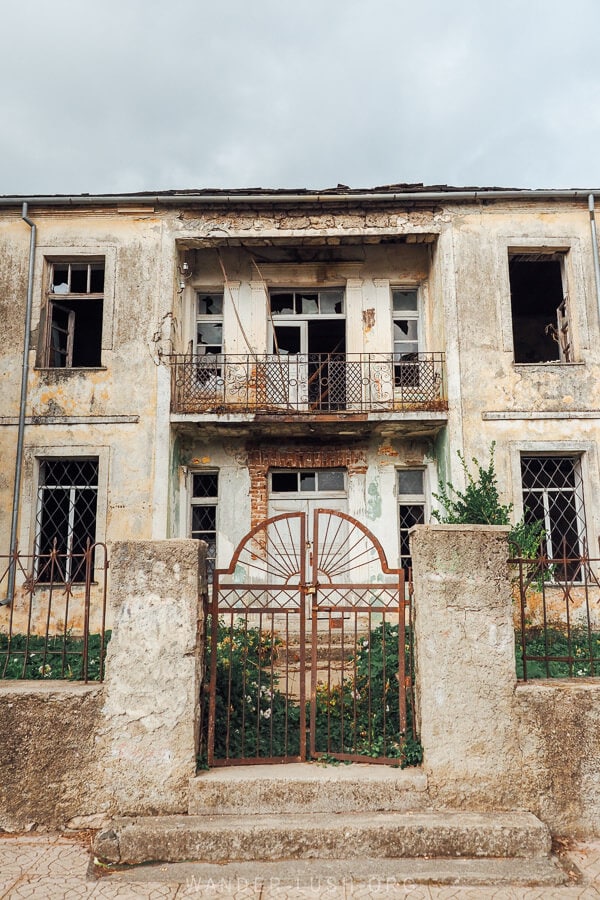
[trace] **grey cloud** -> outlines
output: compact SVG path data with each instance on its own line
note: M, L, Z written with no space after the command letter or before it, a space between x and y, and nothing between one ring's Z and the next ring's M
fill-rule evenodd
M520 186L593 186L597 179L596 147L600 134L600 63L595 45L600 28L600 6L593 0L572 0L567 8L556 0L505 0L500 5L471 0L425 0L418 5L406 0L300 0L295 4L272 0L223 0L218 5L207 0L104 0L100 5L87 0L30 0L0 13L3 50L0 60L0 193L107 191L196 187L283 186L321 187L343 182L356 187L403 181Z

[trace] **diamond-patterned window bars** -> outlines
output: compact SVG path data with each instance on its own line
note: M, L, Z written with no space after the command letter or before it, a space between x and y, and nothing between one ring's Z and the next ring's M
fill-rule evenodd
M575 456L528 456L522 455L521 466L524 514L527 522L542 522L545 530L544 553L549 559L577 559L587 555L586 522L580 459Z
M216 525L218 497L218 472L214 471L192 472L191 525L191 537L207 542L207 574L210 581L214 570L216 557L216 540L217 530Z
M65 459L58 458L41 460L40 467L36 524L36 579L43 582L45 570L54 569L52 580L56 580L57 555L61 556L63 570L60 574L64 582L83 582L86 578L85 554L88 544L93 544L95 540L98 485L98 460L86 458Z
M424 469L399 469L398 474L398 497L400 548L400 564L405 574L405 578L408 579L412 565L409 542L409 531L414 525L425 524Z

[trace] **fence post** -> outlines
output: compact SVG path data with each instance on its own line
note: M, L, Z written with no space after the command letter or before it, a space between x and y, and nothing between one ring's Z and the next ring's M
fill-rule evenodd
M203 612L200 594L203 587L206 545L195 540L119 541L112 545L110 595L113 629L107 652L104 706L99 731L99 751L103 754L105 787L111 808L120 813L155 814L187 811L188 781L195 773L199 718L199 689L202 661Z
M518 746L514 712L515 659L511 588L508 569L508 526L416 526L411 533L411 549L415 595L415 656L417 711L431 797L449 803L513 808L518 802Z

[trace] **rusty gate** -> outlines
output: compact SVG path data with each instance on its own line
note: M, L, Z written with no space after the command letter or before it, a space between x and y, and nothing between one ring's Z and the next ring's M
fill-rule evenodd
M414 736L411 670L412 662L409 600L406 596L403 570L390 568L380 543L358 520L337 510L316 509L311 517L303 512L286 513L266 519L248 533L235 550L229 567L214 572L208 641L210 680L208 710L207 759L210 766L303 761L312 757L399 764L407 737Z

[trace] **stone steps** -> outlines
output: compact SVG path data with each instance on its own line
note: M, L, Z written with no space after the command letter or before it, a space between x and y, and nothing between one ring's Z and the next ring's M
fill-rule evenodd
M217 768L201 773L190 781L188 811L190 815L276 814L309 812L326 813L372 811L404 811L428 808L427 777L419 768L401 770L385 766L356 764L334 766L315 763L300 763L268 766L237 766Z
M123 886L133 883L140 897L140 883L185 883L190 896L195 892L204 896L237 897L256 897L262 900L281 900L285 896L310 898L343 898L354 896L353 889L358 889L361 897L410 897L416 885L444 885L477 887L500 886L555 887L565 884L568 880L562 868L550 858L532 858L384 859L378 858L327 860L323 859L221 863L185 862L138 866L113 872L103 880Z
M548 859L550 851L550 835L546 826L531 814L518 812L488 814L447 811L439 812L396 812L310 813L275 815L163 816L114 819L111 828L96 837L95 855L114 863L133 865L150 861L171 862L198 860L209 863L219 863L313 859L346 859L485 858Z
M109 877L121 881L155 880L160 871L166 880L186 880L187 884L221 886L224 895L233 896L246 884L262 897L277 897L281 887L311 891L310 896L318 896L322 886L344 892L352 884L384 887L410 884L505 885L519 884L550 886L565 883L567 877L550 855L550 835L547 827L529 812L481 813L431 809L426 776L419 768L402 770L376 765L335 766L309 763L288 765L224 767L204 772L190 780L188 815L118 818L95 838L94 855L113 864L132 867Z

